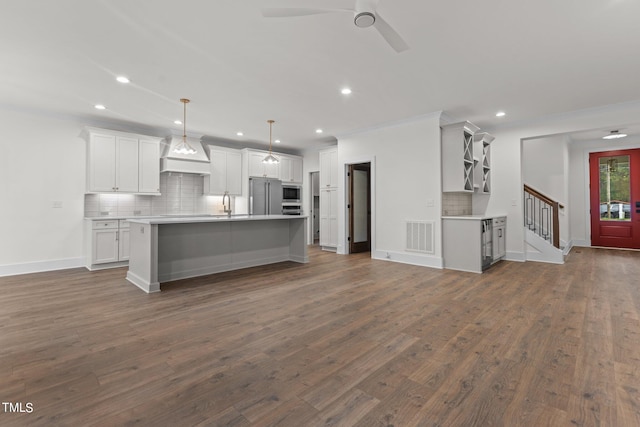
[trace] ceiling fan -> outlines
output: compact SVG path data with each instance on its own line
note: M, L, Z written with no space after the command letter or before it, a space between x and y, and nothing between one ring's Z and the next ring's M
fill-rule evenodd
M262 9L262 15L269 18L276 17L296 17L338 12L349 12L354 14L354 24L360 28L374 27L394 50L399 53L404 51L410 48L399 34L380 14L376 12L376 5L379 0L351 0L353 7L343 8L268 8Z

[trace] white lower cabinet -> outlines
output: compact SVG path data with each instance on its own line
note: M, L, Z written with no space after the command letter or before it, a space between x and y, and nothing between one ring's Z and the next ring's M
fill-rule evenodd
M108 220L86 220L85 231L85 244L86 258L85 266L90 270L102 268L125 266L129 258L129 223L124 220Z
M493 262L496 262L506 256L506 217L497 217L493 219Z
M499 260L504 258L506 254L506 217L488 217L468 215L455 217L456 216L442 217L443 257L444 267L450 269L480 273Z
M124 221L120 221L120 226L118 232L118 261L129 261L130 245L130 232L128 222ZM123 227L123 223L127 223L125 227Z

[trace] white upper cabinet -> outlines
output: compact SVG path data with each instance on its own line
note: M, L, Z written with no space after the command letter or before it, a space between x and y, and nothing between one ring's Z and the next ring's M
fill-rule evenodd
M156 194L160 192L160 164L159 160L160 152L160 142L156 140L139 139L138 178L138 193L149 193Z
M263 163L262 161L268 153L260 151L247 150L248 160L248 173L250 177L263 177L280 179L280 164L278 163L271 164ZM278 154L274 152L274 156L279 158Z
M320 171L320 189L338 187L338 155L337 148L331 148L320 151L319 155Z
M112 192L116 191L116 140L115 136L111 135L91 134L88 146L87 154L88 158L87 173L87 190L94 192Z
M116 136L116 172L115 191L130 193L136 193L139 189L139 148L138 139L125 137Z
M319 153L320 196L319 199L320 206L319 207L320 245L325 249L337 248L338 244L338 181L339 177L338 158L337 147L323 150Z
M473 135L480 129L469 122L462 122L448 125L442 127L442 192L474 192L474 185L479 185L474 182L474 169L479 161L474 155L474 142Z
M481 194L491 194L491 179L490 145L494 138L493 136L485 132L481 132L474 135L474 156L480 161L475 165L474 176L474 180L477 192Z
M231 195L241 195L242 191L242 155L239 151L231 150L227 150L217 147L212 146L209 148L210 166L210 175L204 177L204 193L214 195L223 195L226 191Z
M160 139L138 135L100 129L86 128L84 132L88 142L87 157L87 192L93 192L98 193L109 192L159 194L159 149Z
M280 155L280 179L285 183L302 183L303 177L303 161L301 157L295 156L284 155Z

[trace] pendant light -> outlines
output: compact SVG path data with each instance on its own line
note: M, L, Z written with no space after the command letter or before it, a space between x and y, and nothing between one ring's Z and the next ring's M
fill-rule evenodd
M185 98L179 99L184 105L183 130L183 134L182 141L174 147L173 152L181 154L196 154L197 151L187 142L186 129L186 104L190 102L190 100Z
M279 163L279 159L272 155L272 126L275 121L273 120L267 120L267 123L269 123L270 134L269 139L269 153L262 161L262 163L271 164L275 164Z

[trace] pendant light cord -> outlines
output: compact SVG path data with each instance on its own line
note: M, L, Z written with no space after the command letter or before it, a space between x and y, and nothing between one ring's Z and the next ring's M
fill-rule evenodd
M269 141L270 139L269 153L271 156L272 152L272 125L274 122L274 120L268 120L270 130L270 134Z
M183 104L183 140L186 145L186 137L187 139L186 132L186 104L190 102L190 100L185 98L183 98L180 100Z

